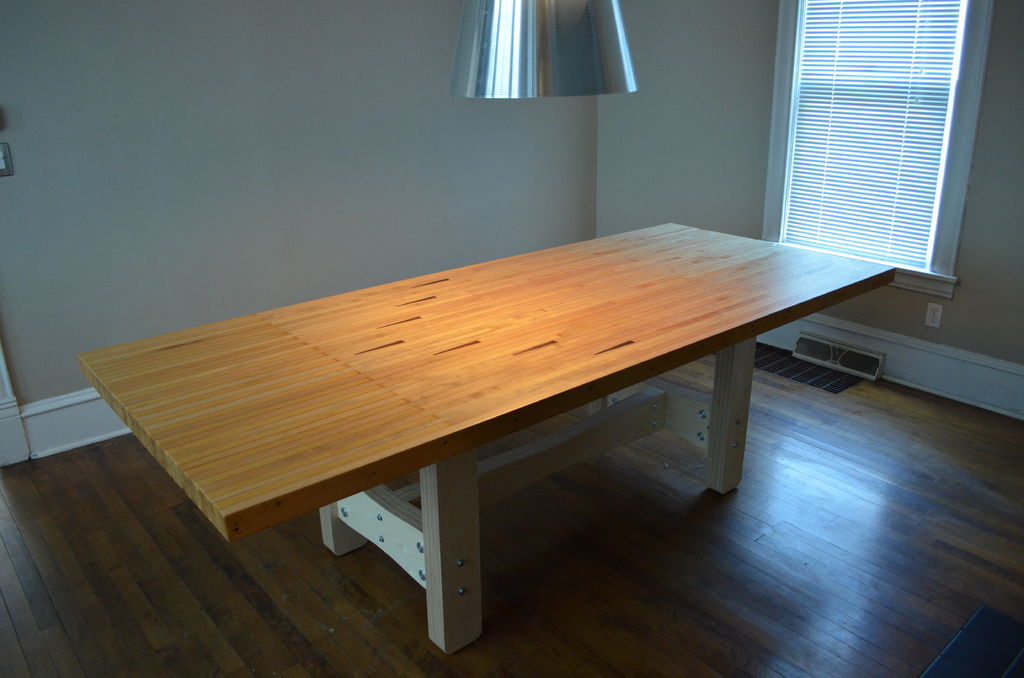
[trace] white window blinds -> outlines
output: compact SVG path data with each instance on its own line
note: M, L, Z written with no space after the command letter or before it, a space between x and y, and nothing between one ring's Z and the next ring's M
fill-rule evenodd
M781 237L784 242L867 258L912 268L927 269L931 257L951 112L958 71L965 3L958 0L805 0L801 3Z

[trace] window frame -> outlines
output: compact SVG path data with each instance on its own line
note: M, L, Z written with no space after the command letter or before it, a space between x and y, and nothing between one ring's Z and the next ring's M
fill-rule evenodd
M965 22L959 77L953 99L953 110L931 260L927 270L897 267L896 279L893 286L952 299L956 276L957 253L967 194L985 71L994 0L968 0ZM804 0L780 0L778 26L763 234L765 240L780 242L785 190L789 170L788 163L790 139L794 121L793 90L796 61L799 17Z

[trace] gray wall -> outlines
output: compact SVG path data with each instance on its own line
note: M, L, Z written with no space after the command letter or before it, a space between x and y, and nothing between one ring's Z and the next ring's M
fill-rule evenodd
M598 103L598 155L597 232L602 235L661 223L672 222L752 237L760 237L764 202L778 5L775 0L620 0L637 74L638 93L623 97L601 97Z
M760 238L766 176L778 3L766 0L622 0L637 68L639 93L633 98L602 98L598 105L598 233L608 233L670 221ZM1024 4L1018 0L997 0L969 195L962 233L958 270L961 281L951 302L892 287L877 291L830 310L831 315L867 325L1024 364L1024 181L1024 54L1019 41L1024 32ZM928 301L944 303L943 326L938 330L923 326Z
M24 403L84 388L73 356L84 350L439 269L592 237L594 220L596 113L592 98L510 102L454 99L446 93L461 0L431 2L331 0L285 3L268 0L76 2L69 0L7 0L0 23L0 104L7 120L0 139L11 144L17 175L0 179L0 329L19 400Z

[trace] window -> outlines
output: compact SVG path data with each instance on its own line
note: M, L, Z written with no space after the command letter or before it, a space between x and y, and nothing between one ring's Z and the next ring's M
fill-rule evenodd
M951 297L957 244L964 204L982 80L992 0L781 0L772 138L764 237L781 242L890 264L901 268L896 285Z

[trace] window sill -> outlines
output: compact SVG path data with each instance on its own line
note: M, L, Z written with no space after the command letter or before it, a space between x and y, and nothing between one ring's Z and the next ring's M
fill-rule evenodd
M895 281L890 286L949 299L953 299L953 290L958 281L956 276L928 272L916 269L900 268L894 264L889 264L885 262L822 249L782 242L773 240L783 246L810 250L838 256L891 266L896 269ZM771 240L767 236L765 240Z
M949 299L953 299L953 290L958 281L958 277L907 269L897 269L895 279L891 286Z

